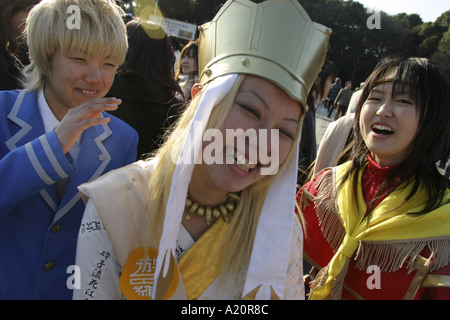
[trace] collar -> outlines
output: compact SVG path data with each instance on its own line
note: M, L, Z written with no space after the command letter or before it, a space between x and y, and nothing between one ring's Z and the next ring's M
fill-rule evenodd
M397 163L397 165L389 166L384 167L380 165L374 160L370 154L367 154L368 164L363 177L381 184L382 182L386 180L386 179L393 170L399 166Z
M55 129L60 123L60 122L55 116L51 110L46 100L44 93L44 89L40 88L38 91L38 105L39 111L43 121L45 133L47 133ZM70 150L70 153L74 162L76 162L76 157L77 159L79 151L81 144L83 135L82 133Z
M46 100L44 95L43 88L38 89L38 106L44 125L45 133L47 133L54 129L60 122L61 121L57 120L55 116L51 110Z

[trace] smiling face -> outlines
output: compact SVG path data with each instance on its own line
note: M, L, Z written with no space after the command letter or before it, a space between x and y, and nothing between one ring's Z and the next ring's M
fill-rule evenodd
M223 124L219 129L223 138L223 147L221 151L222 163L204 164L196 166L192 181L196 180L202 184L206 183L209 187L228 192L235 192L240 191L260 180L264 177L263 169L273 164L265 161L268 157L280 166L285 162L297 133L302 111L300 103L290 98L286 92L270 81L254 76L247 76L243 81L238 91L230 111ZM245 143L240 143L235 138L230 139L230 132L255 132L258 142L252 146L251 139L244 139ZM260 139L262 135L266 135L266 141ZM204 150L208 146L204 143ZM249 154L256 149L256 153Z
M112 85L119 60L98 54L90 55L82 52L72 51L64 51L58 50L51 59L51 68L44 89L44 94L47 102L58 120L61 120L70 108L76 107L94 98L100 98L105 96Z
M395 90L400 91L392 95L393 86L393 82L385 82L375 86L370 93L362 107L360 118L360 126L361 134L366 145L369 149L374 160L379 164L383 166L391 166L405 161L410 154L412 149L412 144L416 134L419 123L419 118L414 99L409 96L409 90Z
M198 72L198 67L197 63L196 58L194 55L194 49L187 49L184 53L181 59L181 63L182 73L185 74L190 74Z

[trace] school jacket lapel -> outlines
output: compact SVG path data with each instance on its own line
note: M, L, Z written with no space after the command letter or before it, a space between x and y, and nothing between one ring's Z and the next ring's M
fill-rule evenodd
M39 112L37 95L37 91L28 92L20 91L13 106L13 107L7 117L11 121L19 127L19 130L8 139L5 144L10 151L12 151L28 142L40 137L45 132L42 118ZM55 187L54 185L46 185L39 193L44 200L55 213L58 206L58 200ZM26 108L22 106L27 106Z
M102 125L97 125L86 130L83 134L79 155L75 165L77 170L71 177L65 194L61 201L54 218L54 221L58 220L68 212L81 198L77 188L81 184L95 179L104 173L108 165L111 160L111 156L104 144L103 141L110 136L112 132L107 124Z
M103 141L113 133L107 124L92 127L84 131L80 152L75 166L76 172L71 175L69 184L63 198L59 203L55 184L47 185L39 191L39 194L55 214L54 221L58 220L73 208L80 199L77 187L81 184L93 180L103 174L111 160L111 156L104 144ZM45 131L41 115L38 108L36 91L30 92L20 91L14 104L7 117L11 121L20 128L5 142L7 148L11 151L43 135Z
M40 136L44 131L43 122L38 109L36 92L31 92L27 94L25 91L20 91L12 108L7 117L11 121L19 127L19 130L8 139L5 143L9 150L11 151L31 140ZM23 105L32 105L32 107L26 108L22 108Z

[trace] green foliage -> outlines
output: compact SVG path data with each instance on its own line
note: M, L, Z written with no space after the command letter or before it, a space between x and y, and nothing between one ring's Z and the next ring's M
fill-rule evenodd
M379 60L386 56L421 56L429 58L440 68L445 77L449 80L450 76L448 72L450 68L449 49L450 34L447 35L447 40L441 42L444 33L448 30L450 22L450 11L445 12L433 23L424 23L418 14L409 14L403 13L393 16L380 12L380 29L369 29L366 22L374 12L369 11L358 2L337 0L299 0L310 16L312 20L330 27L333 31L330 41L328 56L338 67L340 76L344 81L351 80L355 86L365 80Z
M446 78L448 83L450 83L450 26L448 26L447 31L443 35L439 43L436 51L432 54L431 59L441 71Z
M298 0L310 16L312 20L328 27L333 30L330 40L328 58L337 65L339 75L344 81L349 80L356 86L368 76L378 61L383 57L391 55L408 56L421 56L430 58L441 70L450 83L450 30L450 11L445 12L434 22L423 22L419 15L402 13L392 16L383 12L379 13L381 29L368 29L367 20L375 13L370 11L357 1L329 0ZM226 0L159 0L159 7L165 17L200 25L212 19ZM155 3L155 0L133 0L142 3ZM124 4L132 0L122 0Z

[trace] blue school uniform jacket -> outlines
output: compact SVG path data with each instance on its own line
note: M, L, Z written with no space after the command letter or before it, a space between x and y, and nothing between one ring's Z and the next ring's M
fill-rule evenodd
M111 120L108 124L91 127L84 131L77 162L73 165L64 154L54 131L45 134L43 121L39 112L37 100L37 92L16 91L0 91L0 299L71 299L76 280L75 258L77 237L84 209L84 205L76 188L81 184L92 180L113 169L121 167L135 161L138 139L136 131L120 120L110 115ZM56 182L70 176L70 182L61 201L57 197Z

